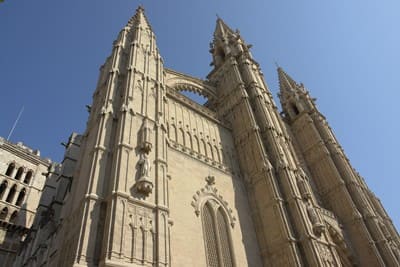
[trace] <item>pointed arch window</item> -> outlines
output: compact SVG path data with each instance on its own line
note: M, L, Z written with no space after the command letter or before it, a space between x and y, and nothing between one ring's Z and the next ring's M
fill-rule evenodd
M33 174L33 173L30 169L26 174L23 182L27 184L29 184L32 176Z
M25 168L22 167L18 168L18 170L15 176L16 181L17 180L21 180L19 179L21 178L24 171L24 169Z
M11 176L15 168L15 164L14 163L10 163L6 171L5 175L10 176Z
M23 202L26 192L25 188L21 190L16 201L15 205L17 206L21 206L21 205Z
M11 203L13 201L15 193L16 193L16 185L13 185L9 192L9 193L6 199L6 202Z
M202 211L202 218L204 239L206 255L207 266L212 267L217 267L221 266L226 267L236 266L234 260L232 250L233 250L232 243L227 215L225 211L219 203L213 199L209 199L204 205Z
M292 103L291 106L293 112L295 116L299 115L300 113L300 112L296 104Z
M2 199L5 192L8 184L7 181L3 181L1 185L0 186L0 199Z
M227 220L223 210L220 206L217 211L217 215L218 231L221 249L222 262L225 264L222 266L229 266L229 267L233 266L232 258L231 243L229 230Z

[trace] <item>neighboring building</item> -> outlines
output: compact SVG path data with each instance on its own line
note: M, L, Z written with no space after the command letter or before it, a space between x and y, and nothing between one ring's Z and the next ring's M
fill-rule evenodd
M283 112L279 113L259 67L242 37L218 18L211 49L214 67L205 81L165 68L156 44L155 37L141 7L122 30L114 43L111 55L102 67L85 132L81 136L73 134L68 142L64 162L53 170L43 193L40 212L14 266L271 266L400 266L399 235L379 201L368 188L363 179L351 166L328 124L304 86L295 82L279 67L280 95ZM202 106L181 94L185 89L207 97L208 102Z
M11 266L13 262L21 242L23 240L32 224L46 178L45 174L52 161L41 158L38 150L32 150L21 143L13 144L0 137L0 260L1 266Z

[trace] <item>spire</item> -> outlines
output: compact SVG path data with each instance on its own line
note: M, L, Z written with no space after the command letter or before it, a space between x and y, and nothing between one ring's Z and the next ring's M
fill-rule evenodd
M217 16L216 27L213 36L213 41L210 45L210 52L213 56L213 62L210 64L218 67L224 63L226 56L230 55L237 50L244 50L238 47L243 45L243 43L240 39L240 35L238 31L233 31L221 18Z
M142 46L150 52L159 53L156 43L156 37L148 20L145 14L145 10L144 10L143 6L139 6L136 10L135 14L129 20L122 32L128 32L128 37L129 42L138 46Z
M280 92L278 95L280 99L281 105L284 113L288 116L287 118L295 119L298 115L305 111L316 109L315 102L314 104L315 99L311 98L308 92L302 83L298 84L280 67L277 68L278 73L280 90Z
M127 24L127 27L131 28L134 27L141 25L143 28L147 28L151 30L152 32L152 29L148 20L145 14L143 6L140 5L136 10L135 15L132 17L130 19Z
M230 35L235 35L235 33L221 18L217 15L216 27L214 33L214 37L216 40L220 40L223 41Z
M295 91L298 87L298 85L284 70L280 67L278 67L277 72L278 70L279 83L280 89L280 93L282 94L291 92Z

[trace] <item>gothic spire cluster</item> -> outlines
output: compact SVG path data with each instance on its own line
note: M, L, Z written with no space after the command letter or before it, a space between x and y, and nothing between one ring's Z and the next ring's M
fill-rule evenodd
M28 237L16 266L192 266L373 266L400 266L400 240L397 232L379 201L352 167L323 115L319 112L303 85L297 83L279 66L278 73L283 116L279 113L259 67L238 31L234 31L218 17L211 47L214 68L204 81L165 67L157 48L154 34L140 6L115 41L111 55L102 68L85 133L78 137L71 138L61 172L49 186L42 198L41 207L54 207L51 224L44 221ZM214 96L211 103L198 105L180 93L184 89Z

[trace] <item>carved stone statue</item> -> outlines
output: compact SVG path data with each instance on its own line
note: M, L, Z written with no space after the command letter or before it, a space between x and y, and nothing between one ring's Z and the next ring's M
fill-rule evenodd
M139 178L136 183L136 187L138 191L146 195L147 195L151 192L153 188L153 184L150 179L149 177L150 177L151 166L147 153L142 152L141 154L140 152L140 158L138 162L139 170Z
M299 189L301 195L303 199L307 200L311 198L311 192L310 192L306 182L304 179L300 178L298 178L297 181L297 185Z
M140 178L145 177L149 177L149 174L151 170L151 166L147 155L146 153L141 153L140 155L140 159L138 163L140 167Z
M324 230L324 225L319 217L315 208L310 204L307 206L307 210L308 216L313 226L313 230L316 235L319 237Z

